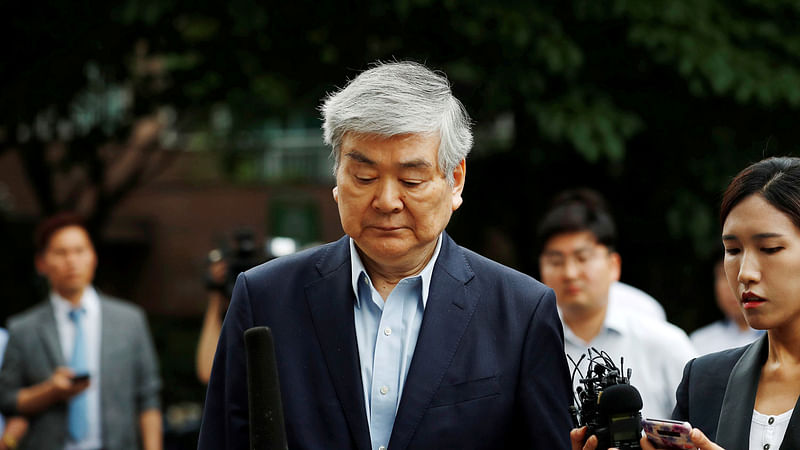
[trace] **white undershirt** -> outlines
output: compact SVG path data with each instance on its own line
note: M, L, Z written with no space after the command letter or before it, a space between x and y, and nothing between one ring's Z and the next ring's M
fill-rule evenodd
M782 442L792 415L793 409L778 415L765 415L760 413L754 409L751 424L749 439L749 450L778 450Z

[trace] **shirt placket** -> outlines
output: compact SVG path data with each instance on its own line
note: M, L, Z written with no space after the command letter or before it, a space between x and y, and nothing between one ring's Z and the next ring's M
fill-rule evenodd
M398 387L402 350L402 342L401 337L403 333L402 312L402 304L399 297L393 300L391 295L384 305L376 339L375 356L373 367L371 402L371 422L376 432L373 441L373 449L378 450L387 448L394 420L398 401L399 385ZM405 279L395 289L404 287Z

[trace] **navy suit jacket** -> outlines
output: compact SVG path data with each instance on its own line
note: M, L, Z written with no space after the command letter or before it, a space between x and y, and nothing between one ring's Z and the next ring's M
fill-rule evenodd
M526 448L568 449L571 424L568 407L571 403L571 385L563 349L563 330L557 314L553 291L531 278L458 246L444 232L442 247L432 275L428 301L389 443L389 449L504 448L519 444ZM347 235L336 242L265 263L239 276L222 330L209 383L199 443L199 449L247 449L249 440L246 370L243 331L255 326L270 326L274 337L289 448L296 449L370 449L370 444L355 331L349 243Z
M691 422L692 426L700 429L712 440L727 450L749 450L749 434L760 374L768 353L768 335L764 336L748 346L727 350L697 358L687 363L682 380L677 391L677 403L673 413L673 419ZM781 450L800 449L800 399L796 405L780 448Z

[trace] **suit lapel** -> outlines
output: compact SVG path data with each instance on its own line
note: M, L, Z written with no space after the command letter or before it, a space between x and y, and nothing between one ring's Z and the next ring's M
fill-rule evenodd
M349 238L345 236L329 249L317 266L322 278L304 288L311 313L312 321L330 373L335 390L350 429L351 436L359 449L369 449L371 445L364 403L359 356L355 332L354 314L353 305L355 300L351 282L351 271L349 255Z
M460 249L444 232L442 247L433 272L428 299L415 350L403 390L402 396L394 424L389 446L393 449L406 449L425 412L432 400L455 354L459 344L476 308L478 301L477 288L465 286L474 275L464 263L464 257Z
M800 412L797 411L800 407L800 397L795 405L794 410L790 419L784 438L780 447L780 450L791 450L800 448Z
M718 444L728 450L747 450L754 406L761 369L768 349L768 340L766 335L748 347L734 367L730 375L723 400L716 435Z
M41 339L45 354L54 369L60 366L66 366L66 364L59 338L57 324L55 318L55 312L52 305L48 299L39 313L41 317L39 322L40 330L38 334Z

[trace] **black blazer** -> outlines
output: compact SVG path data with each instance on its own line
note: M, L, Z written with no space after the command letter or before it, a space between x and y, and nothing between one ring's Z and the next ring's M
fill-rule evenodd
M673 419L687 421L704 432L709 438L727 450L748 450L752 416L761 369L766 360L768 351L768 336L766 335L749 345L703 356L690 361L685 367L683 377L677 391L677 403L673 413ZM800 410L797 403L791 418L780 450L800 449Z
M389 443L389 449L482 449L513 448L569 449L571 385L563 349L563 330L557 315L554 292L532 278L498 264L456 245L445 233L433 272L427 304ZM336 242L277 259L245 272L239 277L223 327L209 383L199 443L199 449L248 449L249 431L243 332L250 327L264 325L271 327L274 338L289 447L293 449L370 449L370 444L355 331L349 241L346 236Z

